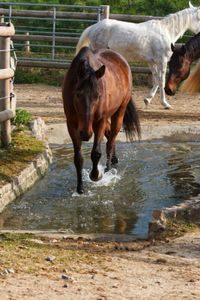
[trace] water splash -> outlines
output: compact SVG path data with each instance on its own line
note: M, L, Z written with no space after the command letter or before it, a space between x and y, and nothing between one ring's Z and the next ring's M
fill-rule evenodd
M109 171L104 173L105 166L102 166L100 163L99 166L98 166L101 179L97 181L92 181L89 176L91 170L89 169L83 169L83 179L88 183L93 184L91 185L95 187L98 186L108 186L116 184L121 178L121 177L118 173L117 169L113 168Z

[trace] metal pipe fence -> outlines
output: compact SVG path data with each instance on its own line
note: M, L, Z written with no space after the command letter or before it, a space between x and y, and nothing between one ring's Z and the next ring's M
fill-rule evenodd
M100 6L61 5L59 4L40 4L16 2L0 2L0 16L4 16L5 21L12 22L15 26L16 34L12 38L18 59L18 66L36 67L40 66L41 61L41 67L67 68L74 55L76 45L83 30L90 25L95 23L104 18L108 18L137 23L146 21L152 19L160 19L163 17L126 15L114 14L110 14L109 10L109 6L104 5ZM132 71L140 73L150 73L149 69L138 62L137 64L132 66Z
M70 5L48 4L38 4L15 2L0 2L0 16L4 16L5 21L12 22L14 23L16 31L16 35L13 39L15 49L17 53L19 65L21 61L34 61L45 60L51 62L60 60L62 62L71 60L74 53L77 41L83 30L90 25L102 19L106 11L105 6L88 6Z

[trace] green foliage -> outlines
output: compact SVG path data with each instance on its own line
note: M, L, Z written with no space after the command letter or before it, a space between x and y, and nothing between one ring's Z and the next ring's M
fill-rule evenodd
M37 140L33 137L29 131L22 131L16 130L18 131L13 131L12 136L12 142L9 148L0 149L0 187L4 185L9 182L12 182L13 178L19 174L28 164L36 158L38 154L42 153L45 148L43 142Z
M35 83L46 84L56 86L61 86L63 81L64 76L66 72L67 71L62 69L44 68L26 68L18 67L16 72L15 75L15 84L31 84Z
M32 69L31 69L24 71L24 69L22 68L18 68L16 69L15 78L15 83L19 83L23 84L24 83L29 84L36 83L40 83L40 80L38 76L37 72L33 72Z
M15 0L12 2L16 2L15 8L35 10L47 10L51 9L47 6L40 7L40 4L80 5L87 5L91 6L110 5L110 10L112 14L146 15L153 16L165 16L168 14L173 13L188 7L189 0L150 0L75 0L28 0L30 1L24 0L19 1ZM20 67L16 69L15 78L15 83L41 83L50 84L58 86L62 85L63 78L65 71L52 70L48 69L20 68ZM36 41L31 44L31 51L28 55L24 50L24 46L16 46L16 53L18 57L26 57L43 58L45 55L45 58L51 59L52 55L51 46L51 42L45 42L47 41L39 42ZM16 28L27 28L27 31L37 29L37 31L42 31L46 30L51 32L52 28L52 20L38 20L37 18L29 20L15 18L13 21ZM82 30L91 24L86 22L75 22L70 20L63 20L55 23L57 32L66 32L69 28L73 32L74 36L78 36ZM56 48L55 59L59 60L71 60L74 55L74 49L66 49L61 48ZM36 6L18 6L19 2L39 4ZM196 6L200 5L200 0L192 0L192 4ZM185 35L179 42L185 43L189 38ZM38 47L32 45L33 44L43 44ZM77 7L76 9L70 9L71 11L75 10L78 11ZM75 46L72 42L69 46ZM11 0L4 0L4 2L8 2ZM66 10L63 8L59 8L59 10Z
M22 125L27 126L30 121L31 121L32 117L30 113L28 111L19 109L17 110L16 111L16 115L11 121L13 125L18 126L18 127Z

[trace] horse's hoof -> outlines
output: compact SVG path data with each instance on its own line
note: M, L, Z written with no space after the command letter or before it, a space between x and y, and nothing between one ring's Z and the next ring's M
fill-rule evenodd
M112 165L113 166L117 164L118 164L118 158L115 156L113 156L111 161Z
M105 167L104 172L105 173L109 171L111 169L107 167Z
M84 188L82 187L77 187L77 193L79 194L83 194L84 192Z
M144 98L144 101L146 109L147 109L149 104L150 104L150 100L148 98Z
M101 174L99 174L99 171L97 174L93 174L92 171L89 176L92 181L97 181L101 180L103 175Z
M172 106L168 104L169 105L167 105L163 108L167 110L168 109L172 109Z

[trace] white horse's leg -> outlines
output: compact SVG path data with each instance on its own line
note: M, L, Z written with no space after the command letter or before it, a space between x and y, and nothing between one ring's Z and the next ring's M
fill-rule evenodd
M159 86L158 83L158 78L157 65L149 65L150 69L151 69L152 75L153 86L149 93L149 95L144 98L144 102L146 106L148 106L155 95Z
M158 73L159 75L159 80L160 96L160 101L162 105L163 105L165 109L170 109L171 107L171 105L167 102L164 88L165 86L166 75L167 65L167 61L165 62L164 60L161 65Z

